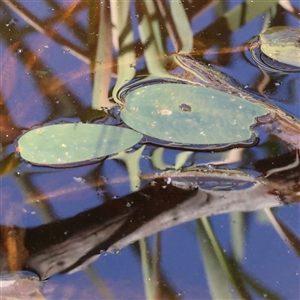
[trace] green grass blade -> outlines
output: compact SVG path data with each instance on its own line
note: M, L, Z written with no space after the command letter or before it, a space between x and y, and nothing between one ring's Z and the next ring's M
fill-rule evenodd
M117 94L121 87L125 84L133 79L135 75L135 67L136 60L134 46L134 40L133 29L131 28L130 9L131 1L118 1L115 8L117 16L116 24L115 25L118 36L119 47L118 62L118 74L117 81L114 87L113 92L113 100L119 104L123 104L118 98Z
M163 156L165 150L166 149L162 147L158 147L152 152L151 156L151 160L153 167L158 169L161 170L165 170L168 168L172 168L172 166L164 163Z
M139 242L141 257L142 269L144 285L146 297L146 299L150 300L155 299L155 295L153 281L153 275L151 263L149 255L148 256L149 251L149 247L148 247L146 239L140 239Z
M141 16L138 27L141 41L144 47L144 55L149 73L156 76L166 77L170 77L170 74L166 71L164 66L165 62L165 53L161 36L162 36L157 18L153 17L158 14L154 1L150 0L149 1L141 0L137 6L137 13ZM141 6L142 2L145 5ZM145 6L144 10L141 8Z
M93 265L90 265L85 268L84 272L88 278L99 291L102 295L103 295L104 299L112 300L115 299L110 289L109 288L97 272L97 271Z
M175 170L178 170L188 161L189 157L195 152L189 151L182 151L184 152L180 152L176 157L175 168Z
M232 9L229 11L225 13L223 17L226 18L228 26L232 32L237 30L254 19L255 18L261 15L268 10L277 6L279 0L260 1L246 0L246 1L236 6Z
M229 216L231 221L230 225L231 233L231 244L234 256L237 261L241 262L243 258L244 254L245 229L245 216L246 216L244 212L236 211L235 212L231 212Z
M103 1L100 5L99 23L97 33L98 33L96 54L93 60L92 74L94 73L93 89L92 98L92 106L96 109L100 109L103 107L112 107L115 103L110 102L108 96L109 89L111 80L112 70L112 37L111 39L112 31L111 24L109 7L107 1ZM94 5L94 1L90 1L90 5Z
M170 8L173 19L179 38L181 42L181 49L178 49L180 53L186 54L190 53L193 49L193 33L190 22L186 13L185 8L181 0L177 1L170 1Z
M99 23L100 8L99 3L93 0L89 0L88 5L88 28L87 41L89 48L89 52L94 54L95 56L96 51L97 37L98 36L94 33L98 31ZM93 62L94 61L90 62L93 63Z
M261 281L256 278L251 276L240 270L242 269L239 266L239 271L241 276L242 276L245 283L259 296L260 296L260 299L262 299L266 297L267 294L267 300L282 300L287 299L282 296L271 290L259 282Z
M221 265L222 259L220 256L219 251L215 250L220 248L215 239L207 219L203 217L203 219L197 221L197 236L201 249L202 256L204 265L211 294L213 299L233 299L230 289L230 283L227 278L227 275L224 269L224 266Z
M276 217L271 210L272 209L265 209L264 211L274 228L280 236L289 246L295 253L299 258L300 256L300 241L298 237L282 222L277 218Z
M135 191L139 190L141 182L140 176L140 165L139 165L143 150L144 150L145 146L145 145L140 148L132 153L127 153L124 151L121 152L116 155L111 157L110 159L118 159L124 161L125 164L129 175L130 184L132 193L134 191Z
M215 299L232 299L231 288L233 287L236 292L237 292L241 299L252 299L245 287L244 283L241 279L239 272L234 272L231 262L222 250L216 238L212 228L210 224L209 219L203 218L197 221L197 234L199 242L201 246L202 254L205 267L208 279L208 283L213 297Z
M165 274L165 273L160 264L160 244L161 246L160 237L160 233L159 233L154 236L154 249L152 257L155 260L156 266L153 267L154 272L158 272L156 277L157 281L155 291L156 298L154 299L161 299L178 300L178 294L176 291L177 289L172 286ZM140 243L139 241L131 245L131 247L134 253L138 258L141 263L141 252Z
M21 164L21 160L18 159L14 153L11 153L3 159L1 160L0 161L0 177L4 176L12 172Z

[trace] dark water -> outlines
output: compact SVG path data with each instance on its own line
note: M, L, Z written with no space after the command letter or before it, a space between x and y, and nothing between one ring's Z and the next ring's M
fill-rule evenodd
M300 299L299 231L299 213L300 187L299 148L276 129L277 123L265 123L255 127L260 141L250 147L239 147L221 151L194 151L184 161L181 171L173 170L179 156L187 150L174 149L153 143L137 144L120 159L104 159L97 163L71 168L53 168L33 165L22 160L16 152L18 138L30 129L44 125L68 122L91 122L117 125L121 122L116 107L111 112L117 118L96 109L112 97L122 61L117 62L116 31L111 33L110 20L115 24L119 6L105 2L98 11L97 5L86 2L44 1L37 3L8 1L1 3L1 117L1 161L1 269L3 282L17 271L29 270L43 281L38 287L38 292L26 282L22 288L13 287L8 293L2 282L4 296L20 297L21 291L26 300L41 293L46 299L218 299L227 299ZM228 82L256 99L273 104L293 117L300 118L299 93L299 73L266 72L257 67L245 45L261 32L264 26L284 26L299 27L299 3L293 0L295 15L279 5L258 4L253 1L224 1L218 6L209 1L189 1L183 6L190 21L194 42L188 59L207 64L228 75L224 89L228 89ZM130 7L132 26L128 21L119 43L128 31L133 33L135 43L119 53L134 53L138 58L134 65L136 78L150 74L160 79L159 75L151 73L155 58L153 53L150 62L143 51L148 46L140 40L139 24L152 9L142 1ZM186 23L172 24L169 7L154 5L166 56L177 50L169 36ZM98 33L97 12L106 25L101 25L107 35ZM103 37L105 42L100 46L110 51L97 51L97 41ZM166 70L173 74L185 72L170 66ZM241 13L231 17L231 13L239 6ZM139 169L139 178L133 170L136 165ZM151 46L151 37L147 41Z

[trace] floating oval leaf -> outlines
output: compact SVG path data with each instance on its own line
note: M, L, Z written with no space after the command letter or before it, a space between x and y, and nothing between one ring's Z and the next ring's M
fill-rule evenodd
M199 86L170 83L161 83L144 86L134 89L125 95L125 106L121 113L122 120L130 127L148 136L167 141L186 144L219 144L234 143L250 139L252 132L249 127L255 122L255 117L269 113L266 109L241 98L225 93Z
M26 133L19 139L18 146L19 151L22 158L34 164L58 166L85 162L100 158L126 149L138 143L142 135L129 129L118 127L96 124L88 124L79 123L75 124L60 124L47 126L35 129Z
M275 61L296 67L300 69L300 30L298 29L282 26L275 27L269 28L260 34L261 50L264 54Z

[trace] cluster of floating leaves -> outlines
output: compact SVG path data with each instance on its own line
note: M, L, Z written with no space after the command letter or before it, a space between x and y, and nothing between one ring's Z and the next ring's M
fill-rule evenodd
M141 84L127 87L122 99L124 104L120 114L122 120L129 128L120 127L101 124L62 124L46 126L32 130L24 134L18 141L18 150L22 158L34 164L53 166L69 166L92 162L106 156L128 149L140 142L143 136L152 138L162 145L175 144L186 149L193 145L210 145L204 150L220 147L242 143L249 144L256 137L252 128L256 121L256 118L267 114L268 110L264 107L236 96L197 85L171 82L172 81L156 82L149 81ZM259 40L252 44L251 51L253 57L258 64L271 71L298 72L300 68L300 30L287 27L274 27L266 30L259 35Z
M86 124L82 123L72 124L61 124L46 126L29 131L20 138L18 144L18 149L23 159L34 164L53 166L62 166L92 162L98 159L127 149L138 143L144 135L149 136L162 141L179 143L183 146L193 144L228 144L249 140L253 134L251 127L255 122L256 117L269 113L266 109L244 99L225 93L195 85L168 83L157 83L148 85L143 85L125 94L125 104L121 112L121 119L132 129L100 124Z

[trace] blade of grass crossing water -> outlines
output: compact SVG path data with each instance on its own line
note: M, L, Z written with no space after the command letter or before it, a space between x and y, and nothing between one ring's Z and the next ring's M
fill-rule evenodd
M270 300L281 300L286 299L286 298L282 296L271 290L259 282L261 281L249 275L242 271L241 274L242 278L243 276L244 281L260 298L258 299L262 299L264 298Z
M104 298L105 299L111 300L115 299L111 291L107 285L102 279L97 272L97 271L93 265L90 265L85 268L84 272L93 285L97 288Z
M157 18L155 20L154 16L158 14L154 1L150 0L146 1L141 0L137 5L136 8L138 15L140 15L139 23L138 27L141 41L144 47L144 54L147 66L149 73L158 76L166 77L170 77L164 66L165 58L165 54L161 37L162 36Z
M146 296L146 299L150 300L155 299L154 285L153 274L150 258L149 253L149 247L147 243L146 239L140 239L139 242L141 256L142 270L144 283L144 287Z
M186 13L185 8L181 0L177 1L170 1L170 8L177 32L181 41L181 44L182 48L178 49L180 53L185 54L186 54L190 53L193 49L193 33L190 22ZM174 46L176 50L176 46L174 45Z
M276 14L277 10L277 6L273 5L275 6L272 6L267 10L265 14L263 23L261 31L262 32L268 28L269 28L270 25L272 21Z
M271 210L272 209L265 209L264 211L274 228L280 236L288 245L295 253L299 258L300 256L300 241L294 233L283 223L277 218L276 217Z
M231 292L233 287L238 296L242 299L251 299L251 297L246 289L242 280L237 272L233 272L233 269L229 260L222 250L210 224L209 219L203 218L197 221L197 234L199 242L201 247L204 265L206 270L209 285L212 295L214 299L232 299L233 297Z
M178 300L178 293L174 290L176 290L168 280L166 276L162 266L160 264L161 243L160 238L161 240L161 235L162 234L158 233L154 235L154 248L152 258L155 262L156 266L154 264L153 268L153 272L157 273L156 277L155 290L156 299L161 299ZM137 255L139 260L142 264L141 252L140 241L137 241L137 242L131 245L132 251L133 250L135 255Z
M222 0L224 1L218 1L215 6L216 13L218 17L222 16L226 13L228 6L227 0Z
M143 146L137 150L131 153L128 153L125 151L120 152L116 155L109 158L112 159L118 159L124 161L125 164L128 171L129 178L130 182L131 191L138 191L140 187L141 181L139 174L140 176L140 161L145 145Z
M185 152L181 152L176 156L175 169L178 170L183 167L183 165L187 162L189 158L194 152L190 151L183 151Z
M215 250L216 247L219 248L219 246L213 244L216 243L216 239L209 237L212 235L210 225L208 224L208 220L203 218L203 219L197 221L197 234L199 245L200 243L202 257L207 277L209 288L213 299L232 299L232 294L230 290L230 284L227 278L227 275L224 268L221 264L222 258L219 258Z
M135 75L135 66L136 60L134 46L134 39L133 30L131 26L130 15L130 9L131 1L119 1L117 2L112 2L112 4L117 5L116 9L116 24L114 24L116 28L118 36L119 47L118 62L118 74L117 81L114 87L113 92L113 97L115 102L122 104L122 103L118 98L117 94L121 87L125 84L133 79Z
M96 55L94 59L94 77L92 99L92 106L96 109L100 109L103 107L112 107L114 104L108 100L108 94L111 80L112 68L112 50L111 27L110 13L109 9L108 0L100 2L100 11L98 32L97 45ZM92 0L90 5L95 4Z
M277 6L278 2L278 0L263 1L258 1L248 0L236 6L235 7L224 14L223 17L227 19L227 22L229 27L232 32L238 30L243 25L248 23L255 18L259 16L271 8L273 8Z
M95 56L96 49L97 37L98 36L94 33L98 31L99 17L100 10L98 2L97 2L93 0L89 0L88 9L88 29L87 40L89 48L89 52L94 54ZM91 65L96 61L92 60Z
M243 258L244 251L245 231L245 213L237 211L235 212L231 212L230 215L231 224L230 222L231 235L230 233L231 238L231 242L233 253L234 256L237 261L241 262Z
M153 167L154 167L160 170L165 170L168 168L172 168L172 166L167 164L165 164L163 157L164 151L165 153L165 148L161 147L156 147L158 148L154 149L151 155L151 160Z
M152 272L152 284L153 286L155 299L159 299L163 298L161 296L162 292L161 292L159 287L160 277L160 232L155 234L154 235L154 242L152 258L153 271Z

